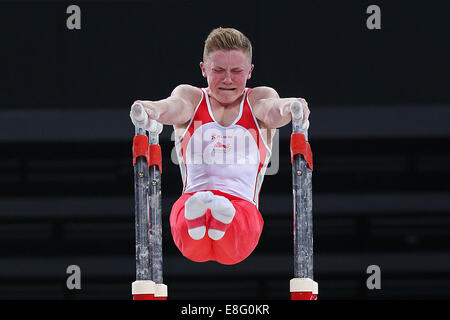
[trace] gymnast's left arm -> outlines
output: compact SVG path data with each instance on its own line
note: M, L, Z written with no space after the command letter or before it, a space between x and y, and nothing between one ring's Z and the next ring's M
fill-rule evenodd
M252 107L254 114L257 119L265 124L267 128L274 129L281 127L289 123L291 120L290 106L292 102L297 101L301 102L303 109L303 123L307 122L310 112L306 100L302 98L280 98L277 92L273 88L267 87L255 87L249 94L249 100L253 102Z

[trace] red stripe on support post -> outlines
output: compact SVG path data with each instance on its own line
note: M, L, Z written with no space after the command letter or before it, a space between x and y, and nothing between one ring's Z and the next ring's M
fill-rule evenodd
M313 294L312 292L291 292L291 300L317 300L317 294Z
M318 294L318 283L308 278L294 278L290 280L290 286L291 300L317 300Z
M291 154L291 163L295 162L294 161L294 156L298 154L302 154L310 169L313 170L313 166L312 153L310 145L306 140L304 134L302 133L295 133L295 132L291 134L290 146Z
M160 168L159 169L160 173L162 173L162 162L161 149L160 145L155 145L149 145L148 149L149 157L149 166L156 165Z
M136 159L140 156L144 156L146 159L147 164L149 161L148 149L149 139L146 135L135 135L133 141L133 167L136 163Z
M133 296L133 300L156 300L153 294L136 294L134 295Z

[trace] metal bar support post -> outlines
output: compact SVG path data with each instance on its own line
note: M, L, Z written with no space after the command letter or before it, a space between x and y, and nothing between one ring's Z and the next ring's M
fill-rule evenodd
M317 300L318 290L318 284L313 279L313 254L312 199L312 154L308 140L308 121L303 126L303 109L299 100L291 104L292 125L291 146L292 177L293 187L293 222L294 244L294 277L290 282L291 300Z
M134 300L167 300L167 286L163 284L162 259L162 221L161 198L161 175L162 171L161 150L159 143L159 135L163 128L162 124L149 119L141 104L135 104L132 108L136 118L142 118L146 124L145 129L136 126L133 144L134 183L135 193L135 230L136 252L136 280L132 284L132 294Z

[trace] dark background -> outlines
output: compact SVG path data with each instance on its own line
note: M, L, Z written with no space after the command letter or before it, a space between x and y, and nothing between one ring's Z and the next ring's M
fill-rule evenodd
M272 85L282 97L305 97L311 109L309 137L314 155L313 191L315 280L319 283L319 299L371 299L450 298L450 190L449 1L195 1L158 1L0 2L0 299L130 299L135 274L133 170L131 159L131 145L134 129L128 116L131 103L137 99L155 100L167 97L178 83L206 86L199 69L205 38L214 27L235 27L245 33L253 43L255 71L247 86ZM171 162L171 128L166 127L160 139L163 150L163 212L164 282L168 285L170 299L289 299L289 281L293 276L291 169L289 155L289 125L279 131L279 173L265 177L259 206L266 223L259 244L251 256L238 265L224 266L213 262L198 264L183 258L172 242L168 220L171 206L182 190L178 166ZM81 7L81 30L66 29L66 8L72 3ZM66 289L66 267L80 265L82 290ZM381 9L381 30L366 29L367 7L376 3ZM378 265L381 270L381 290L367 290L367 266Z

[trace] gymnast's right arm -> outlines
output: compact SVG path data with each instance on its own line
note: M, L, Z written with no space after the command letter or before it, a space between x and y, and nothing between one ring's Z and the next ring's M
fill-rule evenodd
M132 121L135 125L140 121L134 117L133 106L137 104L141 104L147 114L149 119L155 120L163 124L170 125L181 125L187 123L193 116L195 107L201 99L202 93L195 87L184 84L176 87L168 98L157 101L152 101L138 100L134 102L130 114Z

